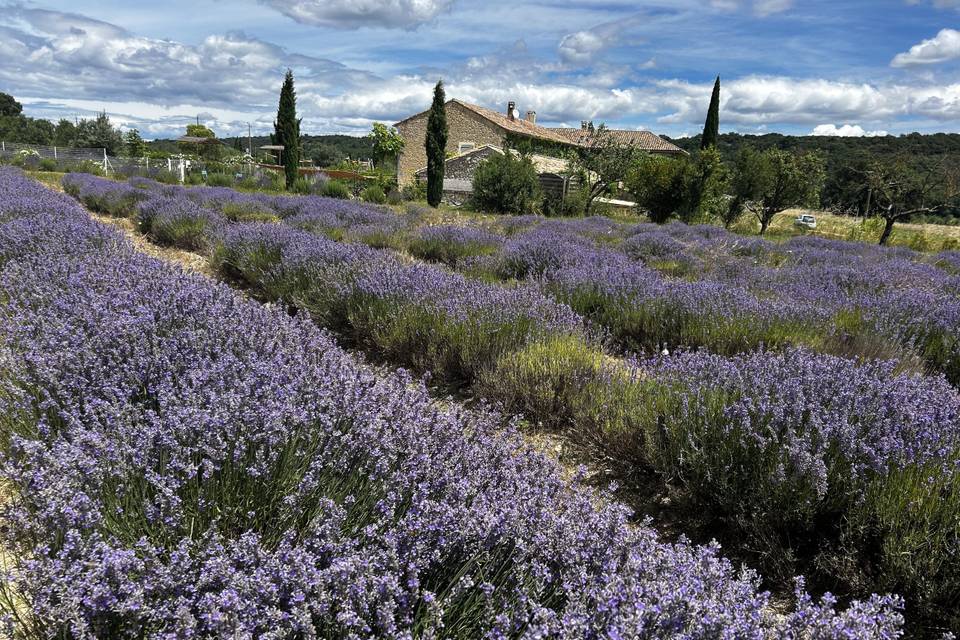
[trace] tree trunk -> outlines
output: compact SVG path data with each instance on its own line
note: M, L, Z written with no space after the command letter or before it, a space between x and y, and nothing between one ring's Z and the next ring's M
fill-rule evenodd
M887 242L892 232L895 222L895 218L891 217L885 219L885 225L879 241L879 245L884 246Z
M770 221L770 217L763 215L760 219L761 228L760 229L760 235L763 236L768 228Z
M584 216L590 216L591 212L592 206L596 198L600 196L606 188L606 185L601 182L597 182L590 190L584 210Z

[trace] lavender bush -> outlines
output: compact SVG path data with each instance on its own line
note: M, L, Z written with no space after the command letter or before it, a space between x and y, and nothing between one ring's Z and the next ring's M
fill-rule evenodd
M438 225L423 227L410 242L408 247L411 254L421 259L443 263L453 267L467 258L493 254L502 244L504 238L476 227L465 227L450 225Z
M26 637L545 637L785 637L894 638L900 623L896 599L874 597L839 613L803 598L796 613L775 618L751 574L738 574L710 548L663 544L647 527L627 525L625 511L561 479L557 468L509 435L495 435L496 416L437 408L419 385L400 375L375 378L311 325L246 300L222 286L163 267L88 220L83 211L55 193L37 193L20 173L1 171L0 209L25 198L37 201L18 210L48 207L58 215L25 217L2 223L0 255L20 254L0 264L0 333L3 475L11 500L4 509L3 543L16 559L4 581L9 632ZM17 231L33 238L27 245L18 242Z
M933 457L897 459L896 446L877 453L880 466L862 470L855 451L839 450L835 424L824 417L793 435L791 417L756 453L749 439L726 438L738 424L736 415L716 411L761 388L754 366L767 361L780 368L774 379L786 385L793 375L813 389L819 384L802 366L801 353L824 371L828 385L845 376L882 391L902 387L928 400L951 389L940 380L899 375L912 355L928 358L939 348L945 370L953 357L951 297L937 299L955 276L908 253L866 249L848 256L839 244L804 241L773 247L762 243L744 251L742 241L726 232L670 224L657 231L680 245L696 267L682 280L659 272L627 256L631 230L603 223L575 224L535 221L531 231L517 230L499 252L454 263L458 269L521 279L506 286L470 279L435 266L413 265L394 253L330 240L280 224L230 224L214 244L213 261L227 278L243 280L257 296L309 312L318 323L377 357L435 375L444 384L467 385L546 426L566 429L605 448L607 454L681 483L700 511L716 513L756 549L773 550L781 560L767 565L779 569L794 567L788 554L799 554L813 571L842 573L850 592L865 594L876 588L900 590L937 620L947 619L942 607L955 591L954 548L956 486L948 470L957 458L952 427L937 415L928 428L943 444ZM749 384L713 389L692 376L673 375L667 366L615 364L582 327L582 316L603 327L620 347L637 350L699 346L727 354L776 347L787 351L722 360L732 373ZM892 404L878 404L850 429L868 443L875 430L891 443L908 442L920 407L893 393ZM811 475L786 473L777 459L795 443L829 442L830 457L815 449L804 454L828 471L826 493L813 493ZM331 210L289 214L305 205L285 203L287 221L342 225L345 240L369 228L389 233L398 218L342 223ZM899 361L869 375L851 361L789 350L795 343L860 357L897 356ZM771 416L803 416L795 397L774 395L762 402ZM924 530L937 539L937 550L918 563L917 536ZM684 450L703 439L731 465ZM858 559L857 572L838 565L839 548ZM807 542L820 536L833 547L819 555ZM940 324L913 322L916 317L940 317ZM678 412L688 402L704 416ZM822 529L823 522L834 518L845 526ZM724 482L710 484L715 475L724 473ZM655 233L645 226L633 235ZM795 545L783 532L794 530Z

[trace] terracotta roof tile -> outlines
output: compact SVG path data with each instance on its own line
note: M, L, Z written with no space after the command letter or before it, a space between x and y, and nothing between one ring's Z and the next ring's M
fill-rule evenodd
M564 144L570 144L570 140L564 136L557 133L552 129L540 126L520 118L510 119L505 114L483 107L455 99L450 101L487 119L510 132Z
M484 118L509 132L549 141L577 146L591 146L594 142L595 133L584 129L566 128L551 128L539 126L521 118L510 119L503 113L457 99L447 100L447 105L455 104ZM683 150L649 131L640 131L607 129L608 134L612 135L616 141L622 144L632 145L647 151L660 153L685 154ZM423 111L398 122L396 126L429 112Z
M686 152L650 131L606 129L604 134L609 136L616 142L620 144L634 146L643 150L651 152L678 154L685 154ZM597 141L597 131L566 127L564 128L553 128L552 131L564 137L569 141L578 146L591 146Z

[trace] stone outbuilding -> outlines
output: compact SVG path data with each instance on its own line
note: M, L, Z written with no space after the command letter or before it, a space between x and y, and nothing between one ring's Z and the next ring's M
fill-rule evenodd
M504 149L495 145L485 145L445 159L443 199L449 203L457 205L465 203L473 192L473 178L474 172L479 164L494 155L505 153ZM550 193L562 197L579 185L579 177L571 174L567 161L559 158L537 154L528 155L537 172L541 187L544 193ZM415 172L415 181L426 181L426 166Z

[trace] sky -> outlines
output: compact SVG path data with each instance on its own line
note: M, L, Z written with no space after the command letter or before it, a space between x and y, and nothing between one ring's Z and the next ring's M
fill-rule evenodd
M855 136L960 131L960 0L536 0L164 0L157 2L94 0L15 2L0 0L0 91L15 95L28 115L50 119L88 117L104 109L124 129L137 128L147 138L176 136L198 119L222 136L270 133L285 69L294 70L303 133L366 134L374 121L393 123L428 107L436 80L444 80L447 95L499 110L514 100L520 112L536 111L539 124L577 127L582 120L676 136L693 135L701 131L715 76L721 76L721 131Z

